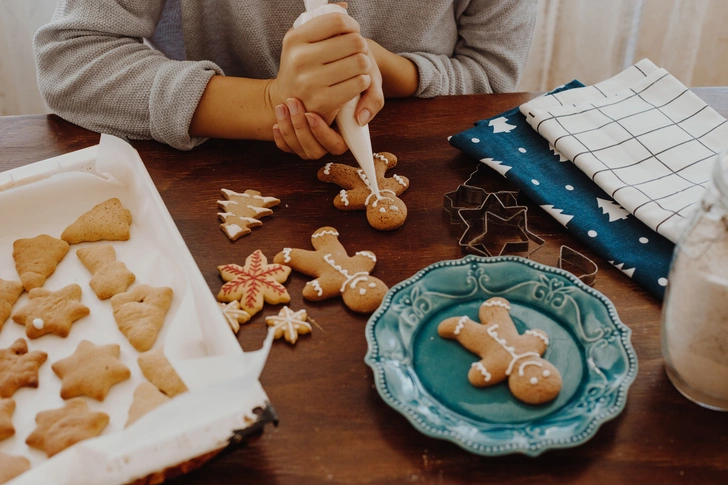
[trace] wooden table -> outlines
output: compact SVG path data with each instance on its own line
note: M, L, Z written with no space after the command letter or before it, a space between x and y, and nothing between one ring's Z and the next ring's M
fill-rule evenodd
M728 414L709 411L690 403L675 390L665 375L660 350L660 302L592 252L534 204L529 209L529 228L547 241L545 247L533 254L536 261L555 265L560 244L566 244L595 259L600 267L595 287L613 301L623 322L633 329L632 341L639 358L639 374L630 389L626 409L581 447L547 452L535 459L520 455L489 458L472 455L452 443L425 437L382 400L374 387L372 372L362 361L367 349L364 333L367 317L347 311L339 299L318 303L303 302L301 291L308 277L294 273L287 283L293 309L305 308L320 326L293 346L277 340L260 379L281 422L267 427L260 437L176 480L174 484L301 483L587 483L592 484L657 483L703 484L728 482ZM401 160L396 172L411 178L411 187L403 196L410 213L403 228L387 234L370 229L362 212L340 212L333 207L332 200L340 188L317 181L316 172L326 161L354 162L350 154L306 162L278 151L272 143L212 140L190 152L179 152L155 142L134 142L212 292L217 293L222 283L216 266L230 262L241 263L256 248L271 258L284 247L310 248L310 234L327 224L338 229L347 251L372 250L379 260L373 274L391 286L430 264L463 256L457 244L459 227L450 225L443 208L443 194L458 188L478 164L448 144L447 137L471 126L474 121L500 113L533 97L527 93L390 101L371 126L374 151L393 151ZM99 136L52 116L0 117L0 171L97 144ZM221 187L241 191L251 188L281 199L282 203L249 235L232 244L221 231L216 216ZM258 349L266 333L263 317L278 310L269 306L239 331L238 339L245 350ZM703 88L694 91L724 116L728 116L728 88ZM503 178L493 172L489 189L509 188Z

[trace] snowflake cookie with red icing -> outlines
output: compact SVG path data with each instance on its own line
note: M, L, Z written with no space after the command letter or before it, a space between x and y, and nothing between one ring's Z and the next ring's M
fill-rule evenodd
M310 334L312 330L311 324L307 322L307 314L306 310L293 311L288 306L284 306L280 311L278 315L268 316L265 320L268 326L272 327L274 334L274 338L278 339L282 337L291 344L295 344L299 335Z
M259 218L270 215L274 212L270 208L279 204L280 200L274 197L267 197L261 196L260 192L253 190L247 190L243 193L239 193L226 189L220 190L226 200L218 200L218 206L223 212L218 213L218 217L222 221L221 228L229 238L233 241L251 232L250 228L263 225Z
M407 207L399 197L409 186L408 178L394 174L389 178L384 176L386 172L397 165L397 157L389 152L374 153L374 163L379 191L379 198L373 193L369 181L361 168L335 163L328 163L318 171L318 180L338 184L343 188L334 200L334 206L343 211L366 210L367 220L372 227L379 230L394 230L403 225L407 216Z
M541 329L527 330L523 335L519 334L509 314L510 304L505 298L493 297L482 303L479 310L480 323L475 322L466 316L455 316L442 321L438 326L438 334L443 338L456 340L469 351L481 357L481 360L472 364L468 373L468 381L475 387L487 387L495 385L506 380L513 395L518 399L529 404L541 404L551 401L559 394L562 384L561 375L555 366L541 357L545 352L549 342L548 336Z
M280 264L268 264L267 259L260 250L255 250L246 260L244 266L233 264L221 265L218 269L225 283L217 296L218 300L224 302L240 301L240 308L252 316L263 308L264 302L272 304L286 303L290 301L290 296L282 283L286 281L291 271L290 267Z
M382 281L370 275L376 263L376 256L371 251L359 251L350 257L338 239L339 233L332 227L322 227L314 232L311 238L314 251L300 249L286 248L273 258L276 263L288 265L295 270L316 278L305 285L302 296L307 300L320 301L338 296L342 297L345 305L351 310L362 313L371 313L379 306L388 288Z

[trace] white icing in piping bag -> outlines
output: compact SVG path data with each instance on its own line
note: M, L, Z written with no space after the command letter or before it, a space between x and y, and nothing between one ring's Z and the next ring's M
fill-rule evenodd
M361 95L357 96L343 105L336 117L337 126L344 140L369 181L371 191L376 197L380 198L379 188L374 167L373 152L368 125L361 126L356 119L355 110ZM306 12L302 13L294 23L294 28L298 27L308 21L317 16L335 12L347 14L347 10L337 4L327 4L328 0L304 0Z

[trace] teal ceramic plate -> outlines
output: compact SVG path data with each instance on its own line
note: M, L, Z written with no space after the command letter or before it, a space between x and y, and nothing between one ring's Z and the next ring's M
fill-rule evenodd
M619 319L613 305L604 295L585 285L570 273L521 258L508 256L488 258L467 256L463 259L437 262L390 289L379 308L369 319L366 329L368 350L365 361L373 369L377 388L383 399L406 417L418 430L433 437L450 440L468 450L481 455L520 453L535 456L548 449L572 447L583 443L593 436L601 424L619 414L625 405L628 389L637 373L637 358L630 341L631 331ZM553 402L537 406L525 404L513 398L505 382L488 388L474 388L466 378L472 363L480 359L455 341L439 338L437 324L449 317L466 315L477 322L480 303L493 296L502 296L511 302L510 314L520 333L537 328L546 331L551 341L543 357L559 368L563 379L562 391Z

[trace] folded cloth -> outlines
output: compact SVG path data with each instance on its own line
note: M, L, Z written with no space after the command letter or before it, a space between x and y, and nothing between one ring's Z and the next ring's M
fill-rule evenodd
M717 154L728 147L728 122L664 69L659 69L648 60L643 60L614 77L596 85L536 99L519 107L532 127L628 211L657 232L676 243L686 221L700 199L710 178Z
M597 253L655 295L662 298L666 284L673 244L653 231L622 208L580 170L557 152L528 125L526 118L517 107L493 117L477 122L475 127L450 137L451 144L496 170ZM561 93L583 86L579 81L574 81L552 92Z

